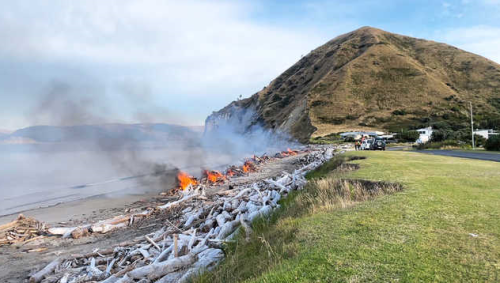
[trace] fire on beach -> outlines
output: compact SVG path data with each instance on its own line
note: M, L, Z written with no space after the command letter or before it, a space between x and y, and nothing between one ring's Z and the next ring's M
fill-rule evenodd
M280 199L287 196L291 190L300 190L306 183L305 174L334 156L334 147L327 147L301 151L288 149L271 157L265 155L248 159L240 166L231 166L222 173L214 170L205 170L200 180L184 172L178 172L178 188L170 192L177 195L177 199L138 213L123 215L95 223L73 227L46 227L38 225L37 233L24 238L12 239L1 243L8 244L53 235L58 235L64 238L77 238L95 234L103 234L118 229L136 225L146 218L151 219L163 215L168 219L165 226L157 231L107 249L98 250L90 253L57 258L48 265L30 277L30 282L38 282L49 279L53 282L85 282L92 281L115 282L133 282L145 278L152 280L160 279L164 282L184 282L201 270L213 268L223 257L222 243L233 240L240 230L245 233L247 239L252 231L251 222L258 217L265 217L278 207ZM274 160L294 157L297 169L289 173L281 173L273 178L256 179L250 183L229 186L229 189L221 189L223 184L230 183L232 179L258 172L261 166ZM1 231L3 237L16 228L15 223L9 226L10 231ZM214 193L209 193L209 188L220 188Z

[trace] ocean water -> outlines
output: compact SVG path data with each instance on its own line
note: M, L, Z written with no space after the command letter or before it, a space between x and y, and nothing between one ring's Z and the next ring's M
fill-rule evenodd
M214 169L224 169L227 165L241 162L245 154L238 156L208 151L201 148L176 146L163 147L158 145L144 144L125 149L109 150L89 149L85 147L72 144L38 144L36 145L0 145L0 215L17 213L30 209L54 205L58 203L76 200L99 195L118 196L125 194L138 194L154 191L162 191L171 189L175 183L175 174L166 174L177 168L194 175L201 175L201 168Z

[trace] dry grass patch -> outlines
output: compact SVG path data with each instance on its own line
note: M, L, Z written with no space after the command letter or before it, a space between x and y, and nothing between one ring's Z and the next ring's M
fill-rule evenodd
M394 193L402 190L403 186L397 183L381 182L362 180L338 179L330 176L322 179L310 181L304 193L297 196L296 201L296 205L300 207L306 208L312 213L325 209L336 209L349 207L357 203L373 199L381 195ZM346 166L345 168L339 167L339 169L351 168Z

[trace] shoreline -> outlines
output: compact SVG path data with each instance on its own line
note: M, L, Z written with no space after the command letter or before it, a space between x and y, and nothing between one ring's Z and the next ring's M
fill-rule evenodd
M138 194L121 194L118 196L114 196L107 193L95 195L80 199L62 202L52 205L29 209L18 212L0 216L0 225L7 223L17 218L18 214L34 218L47 224L66 223L81 223L90 220L97 220L118 215L123 214L126 209L136 207L139 202L146 204L159 195L160 192L146 192Z
M118 229L104 233L93 233L84 237L70 238L64 238L49 235L29 242L20 242L2 248L0 259L0 278L9 280L5 282L17 282L26 279L27 274L34 269L40 270L49 262L53 261L57 257L63 258L87 254L97 250L103 250L120 245L126 245L151 233L155 233L162 229L174 229L180 227L186 213L182 205L166 212L156 214L152 217L147 217L122 229ZM163 189L134 195L123 195L119 197L107 197L102 195L74 202L69 202L50 207L31 210L23 213L27 216L34 215L37 220L59 227L71 227L94 223L100 220L110 219L118 215L124 215L132 213L139 213L147 208L153 210L162 205L176 203L179 198L178 194L173 196L162 194L172 187L164 185ZM203 202L203 198L216 199L227 199L227 193L233 192L235 188L244 192L251 192L243 188L257 182L262 182L266 179L289 174L301 166L299 160L309 153L304 153L277 159L262 164L256 172L232 178L222 184L215 184L206 188L206 196L197 201ZM212 205L217 205L214 201L208 201ZM12 216L6 218L11 221Z

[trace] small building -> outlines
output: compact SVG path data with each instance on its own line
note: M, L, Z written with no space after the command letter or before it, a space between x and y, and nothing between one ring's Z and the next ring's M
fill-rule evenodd
M484 137L485 139L489 139L492 135L496 135L500 134L492 129L479 129L474 131L474 135L476 135Z
M419 137L416 142L417 143L421 144L430 141L432 135L433 129L432 131L432 127L429 127L425 128L417 129L418 134L419 132Z
M361 139L363 137L376 137L381 135L385 133L384 132L378 131L369 132L363 131L352 131L354 132L349 132L341 133L340 135L343 139L350 138L357 140Z

